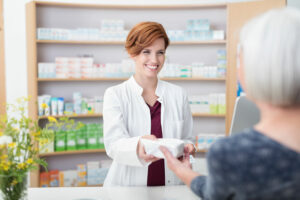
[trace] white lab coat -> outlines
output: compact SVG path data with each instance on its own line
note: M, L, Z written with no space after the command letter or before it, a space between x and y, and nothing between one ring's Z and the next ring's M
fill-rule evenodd
M109 88L105 91L104 98L103 114L104 128L104 142L107 155L113 159L113 161L104 183L104 186L147 186L148 165L151 163L146 163L137 156L137 145L141 136L151 134L151 122L150 111L142 96L143 88L139 86L133 76L130 79L118 85ZM187 96L181 87L159 80L157 86L155 94L159 97L158 100L161 104L161 122L163 138L176 138L184 140L187 143L193 143L192 129L193 123ZM173 172L169 170L165 161L165 185L177 185L182 183Z

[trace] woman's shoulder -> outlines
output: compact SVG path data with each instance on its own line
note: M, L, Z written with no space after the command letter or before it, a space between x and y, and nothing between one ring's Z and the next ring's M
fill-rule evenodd
M253 150L253 148L256 144L260 143L260 141L259 137L253 129L245 129L244 131L233 136L227 137L220 139L214 143L211 147L209 152L213 154L220 152L231 154L238 152L244 151Z

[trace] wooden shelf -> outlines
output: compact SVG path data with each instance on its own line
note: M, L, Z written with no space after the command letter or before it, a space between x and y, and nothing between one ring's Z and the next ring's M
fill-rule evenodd
M60 115L50 116L56 118L62 117L77 118L98 118L103 117L103 116L102 112L101 114L85 114L69 115ZM195 117L218 117L222 118L225 117L225 114L217 114L201 113L192 113L192 116ZM40 116L39 119L48 119L49 116Z
M125 41L109 41L91 40L38 40L37 38L36 43L41 44L78 44L97 45L125 45ZM225 44L228 42L225 40L203 40L201 41L178 41L170 42L170 45L195 45L214 44Z
M82 154L97 153L101 153L106 152L105 149L88 149L86 150L81 150L67 151L57 152L45 153L38 155L41 157L49 157L63 155L67 155Z
M170 81L226 81L226 79L224 78L209 78L199 77L183 78L164 77L165 78L160 78L161 80Z
M208 150L206 149L200 149L202 150L197 149L196 153L207 153Z
M65 82L80 81L124 81L128 79L129 77L125 78L38 78L38 81L41 82L57 82L61 81ZM159 79L169 81L226 81L226 79L224 78L204 78L200 77L182 78L170 78L164 77Z
M225 118L225 114L216 114L202 113L192 113L192 116L195 117L214 117Z
M163 4L157 5L153 4L145 5L138 5L134 4L130 5L120 4L103 4L83 3L71 3L59 2L39 1L35 1L36 5L41 6L50 6L71 7L90 8L94 8L115 9L189 9L210 8L214 8L225 7L228 5L225 3L213 3L193 4Z
M77 118L94 118L101 117L104 115L101 113L97 114L85 114L69 115L51 115L51 117L57 118L62 117ZM49 116L40 116L39 119L48 119Z

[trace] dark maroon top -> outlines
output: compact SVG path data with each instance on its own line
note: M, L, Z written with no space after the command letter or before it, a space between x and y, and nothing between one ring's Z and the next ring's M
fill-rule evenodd
M157 161L150 164L148 168L147 186L164 186L165 184L165 173L164 160L162 159ZM161 103L157 101L156 101L153 107L149 106L151 115L151 135L154 135L158 138L162 138L161 118Z

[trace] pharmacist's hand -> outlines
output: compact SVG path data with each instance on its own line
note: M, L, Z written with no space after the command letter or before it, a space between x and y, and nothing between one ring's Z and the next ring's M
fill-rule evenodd
M138 157L146 162L154 162L160 159L162 158L158 158L152 155L150 155L146 154L143 144L142 144L140 140L138 143L137 151ZM157 140L157 138L153 135L143 135L145 136L140 137L144 139Z
M190 155L194 155L196 150L193 144L189 143L190 144L185 144L184 149L184 157L189 157Z
M160 146L160 149L164 155L167 162L168 167L174 172L177 174L178 173L182 170L187 169L191 169L191 165L189 160L189 156L185 156L182 158L178 159L173 156L169 151L168 149L162 146Z

